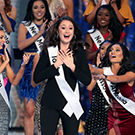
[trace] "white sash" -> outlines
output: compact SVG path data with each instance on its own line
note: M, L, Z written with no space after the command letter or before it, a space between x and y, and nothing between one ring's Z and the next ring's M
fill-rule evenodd
M76 87L74 93L73 91L65 79L64 74L63 68L61 64L58 69L60 74L59 76L55 76L55 78L60 89L60 90L67 101L67 103L63 109L64 112L70 117L71 117L73 113L74 113L78 121L79 117L80 118L84 111L83 110L81 105L79 101L79 92L78 83L76 83ZM58 50L58 46L54 47L48 47L49 56L50 60L51 65L52 64L56 61Z
M116 89L115 84L111 83L111 82L106 80L108 87L111 93L116 100L128 111L132 114L135 115L135 102L134 102L131 100L123 96L120 92L117 94L115 92ZM105 69L104 67L104 74L107 75L113 75L113 74L110 67L106 67Z
M0 75L0 93L4 99L10 110L10 119L11 119L12 114L9 101L7 94L5 89L4 84L2 73ZM11 125L11 121L10 121L10 125Z
M97 83L103 95L108 103L109 105L110 103L109 98L106 93L105 83L103 79L99 79L98 81L97 79ZM95 65L91 65L94 67L95 67Z
M102 93L109 105L110 105L109 97L107 96L106 92L105 83L103 79L99 79L97 82L98 85Z
M107 4L105 0L102 0L101 6L102 5L103 5ZM94 1L97 6L98 1L96 0L94 0Z
M91 29L87 31L90 35L95 44L96 44L97 48L99 48L101 43L105 41L104 37L102 35L98 29Z
M30 26L29 23L30 22L23 21L22 22L25 26L31 35L32 37L36 35L39 31L38 27L36 26L34 22L31 22ZM45 37L41 36L35 41L36 48L37 46L38 51L41 50L42 50L43 42L44 42L44 38Z

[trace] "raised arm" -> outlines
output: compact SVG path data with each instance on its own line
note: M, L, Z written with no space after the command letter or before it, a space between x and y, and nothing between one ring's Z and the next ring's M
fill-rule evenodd
M91 26L93 24L95 15L97 10L101 5L102 0L98 0L97 6L96 4L95 6L94 0L90 0L87 6L86 10L84 14L85 19Z
M6 15L4 8L5 8L5 2L4 1L0 1L0 13L4 23L6 29L8 33L11 33L13 30L10 22L7 16L8 14L8 16L14 20L16 19L16 17L17 11L15 7L12 7L11 12L7 13L7 15Z
M131 82L132 84L135 79L135 73L134 73L130 71L128 72L123 75L107 75L107 76L103 74L95 76L94 77L95 81L97 79L102 79L100 78L105 79L114 83L119 83L126 82L130 84Z
M74 17L74 9L73 0L63 0L65 5L67 8L67 15L72 18Z
M21 51L22 50L29 46L37 40L44 32L46 25L47 19L42 25L39 32L34 36L30 38L26 39L27 30L25 26L23 26L25 25L21 23L18 30L18 47Z
M90 64L89 63L89 68L91 72L91 74L97 75L102 74L103 74L103 69L101 68L94 67Z
M111 3L111 5L115 11L116 14L119 20L123 25L125 21L126 21L119 11L117 5L116 4L116 0L112 0ZM125 10L126 10L126 9L125 8Z
M92 80L91 83L87 86L87 90L92 91L96 84L96 82L92 76Z
M23 57L23 63L22 63L20 68L17 74L15 76L15 74L9 64L6 66L6 68L7 76L9 80L11 83L12 84L16 86L18 84L22 77L25 69L25 65L28 63L30 56L31 55L26 54L28 55L24 54Z
M33 62L33 66L31 78L31 85L34 87L38 86L40 84L36 84L33 79L33 76L35 69L40 57L39 58L39 54L37 53L34 58Z

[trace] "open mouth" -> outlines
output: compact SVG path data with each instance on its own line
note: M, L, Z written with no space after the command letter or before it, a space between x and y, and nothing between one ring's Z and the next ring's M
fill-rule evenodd
M69 38L71 36L69 35L64 35L64 38Z
M113 58L116 58L116 56L114 55L110 56Z

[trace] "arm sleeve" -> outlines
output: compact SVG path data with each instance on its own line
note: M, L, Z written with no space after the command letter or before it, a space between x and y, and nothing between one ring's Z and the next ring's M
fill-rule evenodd
M75 62L76 68L75 66L74 76L81 82L85 85L86 85L86 86L90 84L91 80L91 73L89 69L88 62L86 57L86 53L84 49L82 48L80 49L79 49L77 54L76 57L77 60Z
M130 26L129 25L132 23L134 23L134 21L132 13L130 8L128 4L127 6L127 4L123 2L121 6L121 9L119 11L121 15L122 15L125 20L126 20L124 25Z
M88 15L92 12L95 7L95 5L94 0L90 0L87 5L86 9L83 15L84 17Z
M47 79L54 77L55 75L59 75L59 74L58 70L53 66L55 65L50 65L50 63L48 55L47 55L44 51L40 57L39 62L38 62L34 72L34 78L33 78L35 83L39 83L44 80Z

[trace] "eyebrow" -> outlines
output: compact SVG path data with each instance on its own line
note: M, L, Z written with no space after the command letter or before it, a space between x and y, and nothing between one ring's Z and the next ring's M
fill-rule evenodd
M60 25L63 26L67 26L64 24ZM72 25L68 25L72 27L74 26Z

